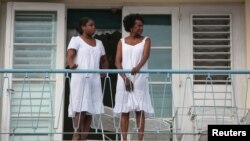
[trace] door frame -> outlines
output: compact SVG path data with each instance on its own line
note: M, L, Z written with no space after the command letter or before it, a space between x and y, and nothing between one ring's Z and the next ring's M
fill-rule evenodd
M179 32L179 7L177 6L165 6L161 7L157 6L124 6L122 10L122 19L127 15L132 13L145 14L167 14L171 15L172 35L172 46L171 44L172 50L172 69L175 70L179 70L179 57ZM177 102L179 95L179 74L173 74L172 77L172 117L174 114L174 109L175 105L178 101ZM122 37L128 36L129 33L125 31L123 24L122 26Z
M244 17L241 15L244 15L244 5L240 4L227 4L219 5L209 4L207 5L201 4L197 5L184 5L180 6L180 13L181 17L180 24L180 41L181 39L180 46L180 69L193 70L193 59L192 26L192 21L191 17L195 14L202 15L210 14L211 15L217 15L226 14L232 16L231 23L232 30L231 33L231 69L244 70L245 68L245 57L244 50L245 44L244 31L245 33L244 26ZM246 83L246 80L243 80L244 76L237 75L232 78L235 84L234 88L234 92L240 93L244 93L245 87L244 85L241 85L241 83ZM184 93L184 88L186 76L182 75L180 78L180 85L181 93ZM204 90L206 86L199 84L195 84L197 85L193 85L194 91ZM192 94L188 93L188 98L187 98L189 102L185 103L185 107L192 105L191 100L191 95ZM225 89L223 85L215 85L215 90ZM244 100L236 97L237 103L243 103ZM191 75L191 76L193 80L193 75Z
M5 54L4 69L12 69L13 59L13 48L14 50L13 44L14 38L14 23L15 11L57 11L57 18L56 41L56 64L55 68L58 69L64 68L65 64L65 57L61 58L65 53L65 4L60 3L44 3L24 2L8 2L7 5L6 20L5 47ZM55 80L56 81L55 88L55 105L54 109L55 113L55 119L59 119L60 117L57 132L63 132L63 116L58 116L59 110L63 110L61 112L65 109L59 107L61 103L60 101L64 96L62 87L64 87L64 74L59 74L61 75L56 75ZM1 124L2 122L1 133L10 133L10 103L11 95L7 91L3 91L2 108L2 119ZM1 134L1 140L9 140L9 134ZM54 140L62 140L62 134L54 134ZM10 83L10 87L12 87L12 75L11 73L9 81ZM8 85L5 81L4 86L4 90L8 89Z

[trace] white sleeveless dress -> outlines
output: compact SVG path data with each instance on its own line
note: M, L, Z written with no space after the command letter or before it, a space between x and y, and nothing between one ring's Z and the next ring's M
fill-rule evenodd
M104 112L103 102L103 98L101 86L101 81L100 74L94 73L96 74L76 73L72 73L71 77L70 88L70 98L69 102L70 102L68 109L69 117L74 117L76 111L77 112L82 112L84 111L88 113L86 114L100 114ZM75 49L77 53L75 58L74 63L78 65L77 69L99 69L100 63L100 56L105 55L105 51L103 45L101 41L96 39L96 46L94 47L88 45L85 41L81 39L82 38L78 36L76 37L72 37L68 46L68 49Z
M125 86L124 81L120 75L118 75L116 90L115 102L114 113L115 116L119 116L121 112L122 113L127 113L133 111L144 111L146 117L150 117L154 114L154 110L151 103L151 98L149 93L148 74L142 73L137 73L136 75L126 74L129 79L133 82L134 86L134 90L133 92L129 92L125 90ZM143 56L143 53L146 37L141 42L135 45L130 45L125 43L125 39L123 38L121 39L122 47L122 65L123 69L131 69L137 65L141 60ZM144 70L148 68L148 60L141 69L142 70Z

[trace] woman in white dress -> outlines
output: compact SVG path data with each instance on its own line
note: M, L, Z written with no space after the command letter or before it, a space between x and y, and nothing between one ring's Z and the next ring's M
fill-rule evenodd
M119 42L117 47L116 60L115 62L117 69L128 69L132 70L132 74L128 74L120 73L118 76L116 92L115 105L114 112L115 116L119 116L121 113L121 128L123 140L127 140L127 135L129 123L129 114L131 111L135 111L137 127L139 132L138 136L138 140L143 140L143 135L145 124L145 117L153 116L154 110L151 103L151 98L150 98L147 74L137 73L142 69L147 69L148 64L148 60L150 53L151 43L150 38L142 36L144 20L142 18L139 14L130 14L125 17L123 21L125 30L130 33L127 37L121 39Z
M73 135L72 140L86 140L87 136L86 134L80 134L77 132L88 132L90 128L92 117L91 115L96 114L100 114L104 112L103 107L101 84L100 74L92 74L72 73L70 85L70 102L68 110L69 112L69 117L73 117L73 123L75 131ZM80 20L79 25L77 30L80 35L76 37L72 37L68 46L67 55L67 63L70 69L99 69L100 64L103 69L108 69L108 61L105 52L104 47L101 41L93 38L93 34L95 33L95 23L91 18L85 17Z

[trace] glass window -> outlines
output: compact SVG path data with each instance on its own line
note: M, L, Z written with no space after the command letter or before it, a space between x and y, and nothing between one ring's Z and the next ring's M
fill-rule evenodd
M55 85L55 81L53 81L53 77L49 76L45 83L44 80L45 74L27 74L28 78L24 78L26 74L13 73L13 89L15 90L15 94L12 96L11 103L11 131L16 128L15 132L20 135L15 135L15 139L19 138L23 138L25 140L34 140L34 136L42 140L49 140L53 136L46 134L37 136L35 133L31 136L24 135L27 133L31 133L35 131L39 133L51 132L53 128L53 117ZM55 68L55 64L56 60L55 58L56 48L56 23L57 21L56 12L22 11L15 11L14 36L13 63L13 69L51 69ZM40 116L41 118L37 118Z
M144 24L144 29L143 33L146 37L147 36L151 37L152 46L171 46L172 44L172 30L171 19L171 15L142 15L145 23Z
M144 28L143 35L147 36L151 38L151 52L149 60L149 69L172 69L172 28L171 15L156 14L152 15L148 15L144 14L143 16L142 14L144 21ZM164 74L150 74L150 84L152 89L151 94L153 101L156 117L162 117L166 118L171 117L172 113L172 93L171 88L172 82L166 82L166 77L168 77ZM166 88L165 92L164 88Z

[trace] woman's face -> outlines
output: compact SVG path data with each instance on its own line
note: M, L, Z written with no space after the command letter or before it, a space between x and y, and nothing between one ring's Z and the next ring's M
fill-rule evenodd
M134 26L132 27L131 32L135 34L136 35L141 35L143 31L143 22L139 20L135 20Z
M93 35L95 32L95 22L93 20L89 20L86 24L87 25L83 26L83 32L88 35Z

